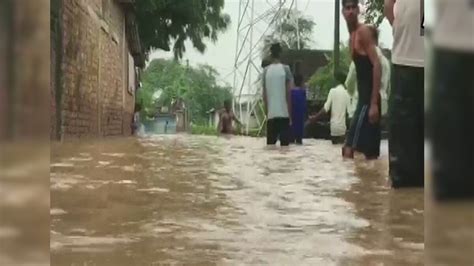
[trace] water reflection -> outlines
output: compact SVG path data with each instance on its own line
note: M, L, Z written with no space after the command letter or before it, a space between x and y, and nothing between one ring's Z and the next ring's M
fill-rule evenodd
M425 263L428 265L462 265L470 266L474 265L474 202L470 201L458 201L441 203L433 200L432 181L430 171L431 167L428 164L425 171L427 188L425 195L425 205L426 211L425 230L426 256Z
M158 263L201 264L346 265L422 265L424 249L423 226L423 190L390 190L387 181L386 157L370 164L358 159L354 162L341 160L340 148L325 141L308 140L304 146L285 149L266 148L264 140L241 137L224 138L177 135L166 135L134 139L117 139L94 143L66 143L53 147L51 175L51 244L53 265L89 264L87 265L153 265ZM384 157L388 153L384 142Z
M0 250L0 265L49 265L49 217L47 211L50 205L48 174L49 168L49 147L42 143L22 141L24 142L0 143Z

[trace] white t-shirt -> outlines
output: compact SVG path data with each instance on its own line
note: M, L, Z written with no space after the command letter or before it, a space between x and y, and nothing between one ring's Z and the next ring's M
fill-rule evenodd
M327 100L324 106L324 110L327 112L331 111L330 126L331 136L341 136L345 135L346 131L346 115L348 111L350 104L350 97L344 86L339 85L329 91Z
M416 67L424 67L424 38L422 35L422 29L421 27L422 23L421 0L396 0L394 7L393 38L392 59L393 64Z
M287 100L287 82L292 81L293 80L290 68L286 65L280 63L275 64L271 64L264 69L263 74L263 87L266 88L267 97L267 101L268 119L277 118L288 118L289 116Z
M433 41L435 46L467 52L474 52L474 1L470 0L437 0L435 4L436 10L436 15L434 25Z

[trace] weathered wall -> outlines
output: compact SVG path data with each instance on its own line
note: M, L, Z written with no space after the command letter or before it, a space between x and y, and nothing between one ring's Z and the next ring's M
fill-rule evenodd
M134 106L134 95L128 92L128 47L125 32L125 16L121 6L112 0L63 0L60 14L61 28L61 54L59 62L61 66L59 70L59 85L52 84L57 106L53 107L56 113L52 117L59 114L61 118L57 120L58 129L52 122L52 130L59 131L59 136L65 138L130 135L131 118ZM57 57L58 51L53 52Z

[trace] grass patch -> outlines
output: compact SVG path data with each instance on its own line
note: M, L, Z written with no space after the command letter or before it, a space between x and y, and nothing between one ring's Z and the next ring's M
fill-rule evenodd
M217 133L217 128L203 125L192 125L191 128L191 134L196 135L205 135L216 136L218 132Z

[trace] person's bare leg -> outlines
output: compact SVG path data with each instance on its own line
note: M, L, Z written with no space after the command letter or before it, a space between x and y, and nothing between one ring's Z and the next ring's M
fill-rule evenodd
M351 147L345 146L343 146L342 150L342 154L343 158L348 159L353 159L354 157L354 151Z
M378 156L366 156L366 160L370 161L373 160L377 160L378 158Z

